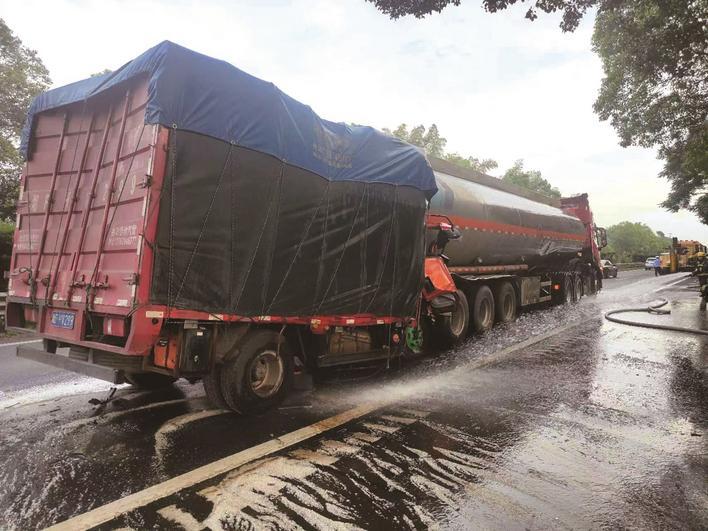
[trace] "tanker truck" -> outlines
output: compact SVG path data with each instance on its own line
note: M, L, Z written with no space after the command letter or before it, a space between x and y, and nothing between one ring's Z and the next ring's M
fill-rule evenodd
M470 332L480 333L490 329L495 322L505 322L513 320L521 308L539 304L577 301L583 296L597 293L602 287L602 270L599 250L607 244L605 230L595 225L587 194L557 200L513 186L501 180L437 159L432 159L438 190L430 205L430 216L444 216L458 231L459 235L445 246L445 262L455 284L456 292L450 299L453 309L450 316L441 319L431 306L427 319L436 323L432 331L435 339L449 345L460 341Z
M274 86L225 63L165 41L114 71L42 93L32 102L20 144L24 160L8 286L6 325L36 331L43 339L43 349L19 345L17 356L106 380L149 389L169 385L179 378L202 383L212 404L249 415L278 405L301 377L330 367L388 363L394 357L420 354L433 344L454 345L465 340L469 331L483 332L496 321L510 321L523 306L571 302L599 290L601 279L595 229L586 196L563 199L558 205L489 177L428 160L418 148L371 128L327 121Z

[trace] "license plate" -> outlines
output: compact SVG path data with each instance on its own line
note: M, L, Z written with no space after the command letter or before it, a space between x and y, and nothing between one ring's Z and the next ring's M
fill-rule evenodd
M52 311L51 322L52 326L57 328L70 329L74 328L75 317L75 313L71 312L61 311Z

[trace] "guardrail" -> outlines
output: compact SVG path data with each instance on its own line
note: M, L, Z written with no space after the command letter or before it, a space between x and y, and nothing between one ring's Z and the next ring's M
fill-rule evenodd
M618 268L621 271L644 269L644 262L632 262L630 263L617 263L615 264Z

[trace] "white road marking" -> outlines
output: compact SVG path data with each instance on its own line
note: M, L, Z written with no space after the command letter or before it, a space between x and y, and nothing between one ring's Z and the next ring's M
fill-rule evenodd
M692 275L688 274L681 277L673 282L666 284L665 284L654 290L654 292L658 292L663 291L685 280L691 276Z
M182 490L220 475L316 436L373 412L386 404L378 402L362 405L321 421L213 462L143 490L137 492L55 525L47 529L53 531L73 531L95 527L136 509L176 493Z
M182 490L224 474L252 462L341 426L408 397L401 394L393 393L386 398L364 404L323 420L205 465L188 472L119 499L50 527L47 531L72 531L89 529L110 521L124 514L174 494ZM588 321L581 321L559 327L550 332L532 337L524 341L463 365L451 372L480 368L504 359L513 353L558 335L568 330L588 323Z
M38 340L31 340L23 341L8 343L0 343L0 348L6 347L17 346L27 344L37 343L41 343L43 341L40 339Z

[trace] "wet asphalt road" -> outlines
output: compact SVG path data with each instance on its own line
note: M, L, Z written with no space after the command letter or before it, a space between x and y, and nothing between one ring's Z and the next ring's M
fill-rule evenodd
M160 392L145 393L124 385L108 406L90 406L88 399L105 397L110 385L8 357L9 347L0 347L0 423L0 529L33 529L55 523L346 410L363 402L381 402L381 408L334 429L143 506L101 525L102 529L134 528L237 529L284 528L356 528L379 529L439 527L457 529L619 528L708 529L708 430L708 337L626 327L601 320L605 310L645 303L661 295L671 300L671 316L629 315L633 319L706 328L708 317L699 314L693 280L676 283L678 275L656 278L649 272L620 272L620 278L607 281L603 294L574 306L525 313L512 325L500 327L452 352L406 364L403 368L363 379L344 374L341 382L326 382L310 395L296 397L282 409L254 419L209 410L200 385L182 384ZM563 327L570 327L533 345L505 355L504 348Z

